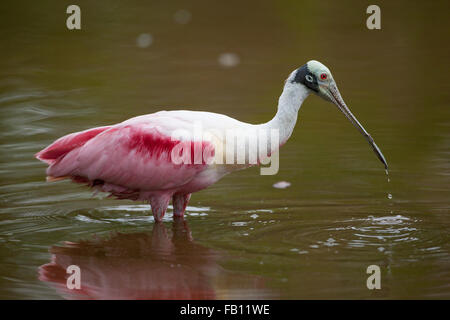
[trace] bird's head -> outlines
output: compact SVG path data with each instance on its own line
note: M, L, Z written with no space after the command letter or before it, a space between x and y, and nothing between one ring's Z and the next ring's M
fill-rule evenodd
M381 151L375 143L373 139L367 131L363 127L349 109L341 96L334 79L330 71L326 66L319 62L314 60L311 60L301 67L297 69L295 73L292 75L291 82L301 84L309 90L325 100L331 102L336 105L339 109L361 133L364 136L371 146L379 159L384 165L387 170L388 166L387 163Z

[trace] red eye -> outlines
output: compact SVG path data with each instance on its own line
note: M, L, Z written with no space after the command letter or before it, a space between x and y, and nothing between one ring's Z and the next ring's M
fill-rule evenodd
M320 76L321 80L326 80L327 78L327 74L326 73L322 73Z

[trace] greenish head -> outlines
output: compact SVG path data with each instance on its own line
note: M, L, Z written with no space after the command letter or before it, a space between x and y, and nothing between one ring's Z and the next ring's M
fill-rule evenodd
M327 101L331 102L336 105L339 109L361 133L369 143L377 156L387 169L388 167L386 160L381 151L375 143L373 139L351 112L344 101L339 91L335 81L329 69L321 63L315 60L311 60L297 70L293 79L292 82L301 84L320 97Z

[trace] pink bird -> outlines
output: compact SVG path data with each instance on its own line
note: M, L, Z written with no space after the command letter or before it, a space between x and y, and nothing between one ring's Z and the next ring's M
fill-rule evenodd
M364 136L387 169L387 162L372 138L352 114L343 100L329 69L319 62L312 60L291 73L285 83L283 91L279 99L277 112L274 118L266 123L256 125L242 122L222 114L194 111L164 111L136 117L114 125L95 128L66 135L35 155L38 159L48 164L47 179L51 181L69 178L76 182L85 183L92 187L108 193L120 199L143 200L149 202L156 221L161 221L172 199L174 217L183 216L192 193L210 186L229 173L262 162L264 158L274 153L288 140L295 126L299 109L310 93L314 93L326 100L334 103ZM251 136L246 134L244 147L246 151L245 163L236 162L236 149L226 147L231 142L226 139L227 132L269 132L278 132L278 139L257 150L254 162L246 161L250 158L248 146ZM199 125L204 132L212 133L208 139L199 138L195 131ZM223 159L234 159L231 164ZM186 149L190 153L185 157ZM180 156L184 161L180 162Z

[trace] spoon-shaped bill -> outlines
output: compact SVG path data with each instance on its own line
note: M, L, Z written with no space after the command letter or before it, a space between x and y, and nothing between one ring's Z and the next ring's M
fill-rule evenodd
M364 136L371 146L378 158L384 165L386 170L388 169L388 165L386 160L383 154L370 135L359 122L347 106L341 96L337 87L334 83L330 85L329 90L331 97L332 102L339 108L350 121L361 133Z

